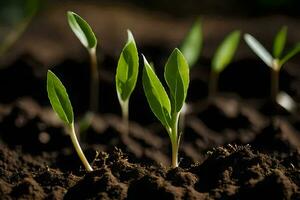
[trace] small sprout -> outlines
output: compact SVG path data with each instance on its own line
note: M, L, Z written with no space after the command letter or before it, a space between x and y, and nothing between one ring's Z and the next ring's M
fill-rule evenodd
M300 52L300 43L299 43L293 48L284 56L282 56L282 53L284 49L286 41L287 35L287 27L283 26L276 35L274 40L273 49L273 56L264 48L262 44L249 34L244 34L244 39L248 45L253 51L256 55L262 59L264 63L272 69L271 88L271 98L273 102L276 102L276 98L278 94L279 90L279 74L280 70L285 63L298 53Z
M165 128L170 137L172 148L172 168L178 167L178 151L180 142L180 138L181 134L178 130L179 120L180 114L185 101L189 84L189 69L188 64L182 53L176 48L169 57L165 67L164 77L170 92L169 97L165 89L153 70L147 61L145 57L143 57L144 61L143 80L143 85L145 94L149 105L151 109L154 114L159 120Z
M219 75L225 68L229 65L233 58L237 49L240 39L240 31L236 30L232 32L223 40L223 41L218 48L212 60L212 66L209 85L209 96L213 96L216 94L217 90Z
M126 44L121 53L118 63L116 75L115 79L116 81L116 88L120 105L122 110L123 121L125 125L125 134L128 134L129 128L129 122L128 118L129 112L129 100L132 93L136 85L138 74L139 61L137 49L135 41L133 36L131 32L128 30L128 40Z
M180 49L182 53L185 57L189 65L189 67L193 67L199 58L201 52L203 40L202 28L200 19L197 19L187 34L182 44Z
M95 112L99 111L98 110L99 88L99 76L97 60L96 51L97 43L97 39L92 29L88 23L82 18L74 12L68 11L67 13L67 17L69 25L73 32L77 37L85 48L88 50L90 57L91 76L90 89L90 111Z
M77 153L87 171L93 171L92 167L89 164L80 146L76 136L74 124L74 118L73 109L66 90L64 86L59 79L54 73L49 70L48 69L47 78L47 87L48 97L52 106L53 109L57 114L62 121L67 125L72 142Z

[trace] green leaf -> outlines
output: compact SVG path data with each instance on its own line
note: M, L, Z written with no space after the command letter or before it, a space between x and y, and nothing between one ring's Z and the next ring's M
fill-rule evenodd
M293 57L300 52L300 43L298 43L295 47L290 50L280 61L280 66L281 66Z
M64 121L66 124L71 125L74 121L73 109L66 90L64 86L59 79L52 71L48 70L47 77L47 87L48 97L52 106L53 110L55 111L62 121Z
M200 19L198 19L193 25L186 36L181 46L181 51L185 57L190 67L193 67L194 65L197 61L200 55L202 47L203 39L202 29Z
M132 34L128 29L128 41L122 51L119 59L118 64L116 75L116 87L119 99L119 100L126 101L130 96L135 87L137 81L139 61L137 48Z
M249 34L245 34L244 37L245 42L247 43L249 47L253 50L256 55L261 58L266 65L272 68L273 64L273 58L267 50L263 47L261 43L257 41L254 37Z
M164 72L165 79L170 90L172 103L173 103L175 111L178 112L180 111L185 101L189 84L189 68L186 60L181 52L176 48L169 57L165 67L165 74Z
M146 97L149 105L151 109L154 114L161 122L165 127L170 127L171 111L171 107L169 98L163 86L156 75L144 56L143 57L144 61L143 80L143 86Z
M277 34L274 40L273 50L273 54L274 58L275 58L279 59L281 55L284 48L286 42L287 32L287 27L285 26L283 26Z
M225 69L231 61L232 60L238 46L240 38L240 31L235 30L226 37L218 48L213 58L212 62L212 66L213 70L219 73Z
M87 49L92 50L90 49L95 49L97 44L97 38L96 38L94 33L88 23L78 15L76 13L69 11L68 10L67 15L69 25L74 33L80 41Z

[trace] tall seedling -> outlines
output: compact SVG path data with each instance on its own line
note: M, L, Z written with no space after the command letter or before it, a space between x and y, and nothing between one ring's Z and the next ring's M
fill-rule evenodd
M143 86L146 97L149 105L152 111L162 124L166 130L169 136L171 141L172 151L172 168L178 167L178 151L180 142L180 138L181 134L178 130L178 123L181 111L186 98L187 93L189 84L189 69L188 64L182 53L177 49L175 49L170 56L165 66L165 70L164 75L167 85L169 89L170 95L167 94L164 87L147 61L145 57L143 57L144 61L143 78Z
M124 133L128 135L129 127L129 118L128 120L129 112L129 100L132 93L136 85L137 80L138 76L138 72L139 62L138 53L135 41L133 36L131 32L128 29L128 39L126 44L121 53L118 63L116 75L115 79L116 81L116 87L118 98L122 111L123 122L125 126L125 130Z
M283 65L290 59L298 53L300 52L300 43L299 43L293 48L289 51L283 56L282 55L285 46L287 35L287 27L283 26L276 35L273 44L273 56L264 48L262 44L251 35L250 34L246 34L244 35L244 39L248 45L258 57L262 58L261 59L265 64L271 68L271 100L276 103L276 98L278 94L279 90L279 73Z
M82 44L88 51L90 58L90 69L91 73L90 88L90 111L94 113L98 111L99 97L99 75L97 61L96 51L97 43L97 39L93 31L88 23L76 13L69 11L67 13L67 17L69 25L74 34L75 34Z
M212 97L216 95L218 85L218 81L220 73L229 65L233 58L237 49L240 39L240 31L236 30L236 31L231 32L223 41L217 49L217 50L212 60L212 65L209 83L209 96Z
M86 158L81 148L77 139L74 124L74 118L73 109L66 90L64 86L59 79L54 73L49 70L47 74L47 87L48 97L49 99L53 109L59 117L66 125L68 129L71 140L76 151L83 164L87 171L93 171L92 167L91 167Z

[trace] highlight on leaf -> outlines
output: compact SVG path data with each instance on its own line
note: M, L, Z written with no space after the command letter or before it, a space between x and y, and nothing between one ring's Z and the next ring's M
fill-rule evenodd
M74 33L83 45L88 49L92 49L96 48L97 44L97 39L92 29L88 23L82 18L77 14L73 12L69 11L68 10L67 15L69 25Z
M238 46L240 38L240 31L236 30L231 33L226 37L218 48L213 58L212 62L212 66L214 71L219 72L223 71L231 61L232 60Z
M143 86L146 97L149 105L151 109L154 114L160 121L164 126L165 127L169 127L171 115L171 105L170 100L163 86L156 75L152 68L144 56L143 55L144 66L142 79L143 81Z
M186 98L188 86L189 84L189 68L186 60L182 53L176 48L169 57L165 66L165 72L164 74L166 82L170 90L171 98L174 102L174 104L176 112L180 111Z
M245 34L244 36L244 40L257 56L261 58L261 59L267 66L272 67L273 63L273 58L269 52L264 48L262 44L251 35L249 34Z
M52 106L54 110L60 118L64 122L69 125L73 123L74 122L73 109L66 90L64 86L59 79L52 71L48 70L47 77L47 90L49 99Z
M183 43L181 45L180 49L182 53L185 57L191 69L194 66L198 59L199 59L202 47L203 39L202 27L200 19L197 19L194 23L184 39Z
M287 26L283 26L280 30L276 35L274 40L273 49L273 54L274 58L280 59L278 58L280 58L285 46L287 34Z
M124 126L125 124L124 134L128 134L129 128L129 123L128 119L129 111L129 100L132 93L136 85L137 80L138 76L139 61L137 48L136 45L134 38L130 30L128 30L128 39L126 44L122 51L119 59L115 78L116 84L116 88L119 101L122 111Z

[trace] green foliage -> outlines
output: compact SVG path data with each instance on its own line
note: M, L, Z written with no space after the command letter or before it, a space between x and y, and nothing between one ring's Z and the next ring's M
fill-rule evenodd
M287 34L287 27L285 26L283 26L280 30L275 37L273 47L273 54L274 58L275 58L279 59L285 46Z
M48 97L52 106L53 110L55 111L62 121L69 125L73 124L74 120L73 109L66 90L64 86L57 76L52 72L52 71L48 70L47 77L47 87Z
M146 97L151 109L154 114L161 122L165 127L169 127L171 116L171 106L169 98L163 86L156 75L152 68L144 56L143 57L144 62L143 79L143 86Z
M87 49L92 50L90 49L95 49L97 44L97 39L93 31L87 22L74 12L68 11L67 14L68 21L69 25L74 33L80 41Z
M281 29L277 34L274 41L273 47L273 51L274 59L271 55L262 45L262 44L257 41L254 37L249 34L244 34L244 38L246 42L249 46L256 54L258 56L264 61L267 65L275 70L280 70L283 65L284 64L293 57L300 52L300 43L297 43L294 48L293 48L285 54L287 55L281 56L281 55L284 49L285 43L286 43L287 27L285 26L281 28Z
M186 36L182 44L180 49L182 53L185 57L190 67L194 66L194 65L197 61L200 55L202 47L203 39L202 28L200 19L198 19L193 25Z
M240 31L236 31L238 30L234 31L227 36L218 48L213 58L212 62L212 66L214 71L219 73L224 70L231 61L232 60L238 46L240 38Z
M187 62L184 57L182 53L177 49L175 49L170 56L166 64L164 76L170 91L172 104L175 106L173 108L175 112L180 112L181 109L186 98L188 86L189 84L189 68Z
M249 34L245 34L244 37L244 39L248 45L258 57L260 57L266 65L272 68L273 64L273 58L269 52L263 47L261 43L256 40L253 36Z
M180 50L176 48L169 57L167 62L165 68L164 76L170 92L170 99L167 94L162 84L159 80L152 68L144 56L144 65L145 65L143 73L143 85L146 96L149 104L152 111L165 127L171 127L171 125L174 121L173 116L180 112L182 107L185 101L187 93L189 82L189 68L187 62L184 57Z
M280 62L280 66L281 66L293 57L300 52L300 43L299 43L289 51L288 52L280 61L279 64Z
M139 61L137 48L132 34L128 29L128 40L126 44L121 53L118 63L118 65L115 80L116 78L116 87L119 99L119 100L124 101L128 100L131 94L135 87L137 81L138 73Z

